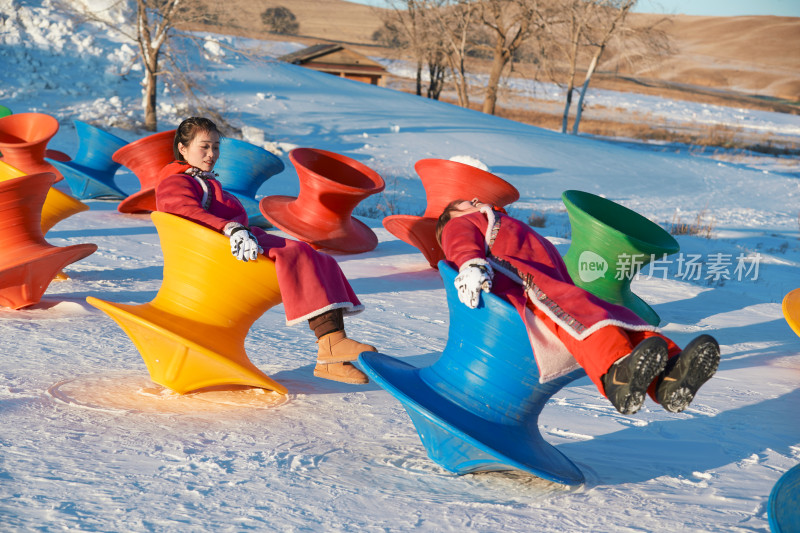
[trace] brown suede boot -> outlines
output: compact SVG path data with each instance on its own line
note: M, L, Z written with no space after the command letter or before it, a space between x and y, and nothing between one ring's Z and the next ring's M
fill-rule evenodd
M368 377L351 363L347 362L329 364L317 363L314 369L314 376L325 379L353 384L365 384L369 382Z
M333 332L323 336L318 339L318 363L323 364L341 363L356 360L361 352L370 351L372 352L377 351L375 347L367 344L360 343L347 337L344 330Z

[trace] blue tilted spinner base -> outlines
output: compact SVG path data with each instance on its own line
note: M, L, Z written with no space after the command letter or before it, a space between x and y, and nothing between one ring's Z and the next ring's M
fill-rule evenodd
M258 190L269 178L283 171L285 167L281 159L262 147L240 140L228 138L221 138L220 157L215 167L220 183L226 191L234 195L239 199L246 211L250 225L270 227L271 225L259 210L259 202L255 197Z
M512 305L493 294L482 293L480 307L471 310L459 301L453 282L457 272L442 260L439 264L439 271L443 278L450 312L450 322L447 345L440 358L430 367L417 368L381 353L365 352L359 356L360 365L370 378L397 398L408 412L431 459L450 472L461 474L481 471L522 470L551 481L571 486L583 484L584 476L576 465L542 437L538 427L538 417L549 398L568 383L586 375L581 369L543 384L539 382L539 373L523 321Z
M769 496L767 506L769 525L772 533L795 533L800 532L800 463L783 474L776 483Z
M61 172L68 186L75 197L79 199L88 199L101 197L116 198L122 199L129 196L114 183L115 174L121 164L112 161L112 156L115 151L128 144L125 140L87 123L75 119L74 123L79 140L79 146L75 157L70 161L65 162L52 159L46 159Z

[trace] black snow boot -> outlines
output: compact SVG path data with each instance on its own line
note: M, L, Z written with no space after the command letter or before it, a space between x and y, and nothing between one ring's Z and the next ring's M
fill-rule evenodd
M713 376L717 369L720 361L720 349L718 343L712 336L704 334L692 340L679 355L669 360L659 379L656 391L656 397L659 403L668 411L676 413L683 411L691 402L700 387Z
M627 415L634 414L642 407L648 387L657 376L664 370L668 355L668 347L666 341L659 337L650 337L637 345L630 354L615 362L609 369L602 379L606 396L620 413Z

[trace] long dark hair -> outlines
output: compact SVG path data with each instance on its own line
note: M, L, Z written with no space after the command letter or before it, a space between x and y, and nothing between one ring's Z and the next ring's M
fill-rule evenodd
M174 155L177 161L185 161L185 160L179 149L179 143L187 147L199 132L215 132L221 137L223 136L214 122L206 118L200 117L191 117L184 120L178 127L175 133L173 144L173 149Z
M450 202L444 209L442 213L439 217L437 221L436 230L436 239L439 245L442 245L441 241L441 237L445 224L450 221L452 217L452 212L457 210L455 207L466 200L461 199L457 199Z

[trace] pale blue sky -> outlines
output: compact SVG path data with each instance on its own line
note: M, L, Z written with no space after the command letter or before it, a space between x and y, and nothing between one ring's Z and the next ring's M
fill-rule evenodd
M774 15L800 17L800 0L640 0L636 10L638 12L696 15L721 16L757 15ZM347 0L352 2L370 5L385 6L386 0Z
M635 11L671 14L722 16L759 15L774 15L800 17L800 0L662 0L640 0Z

